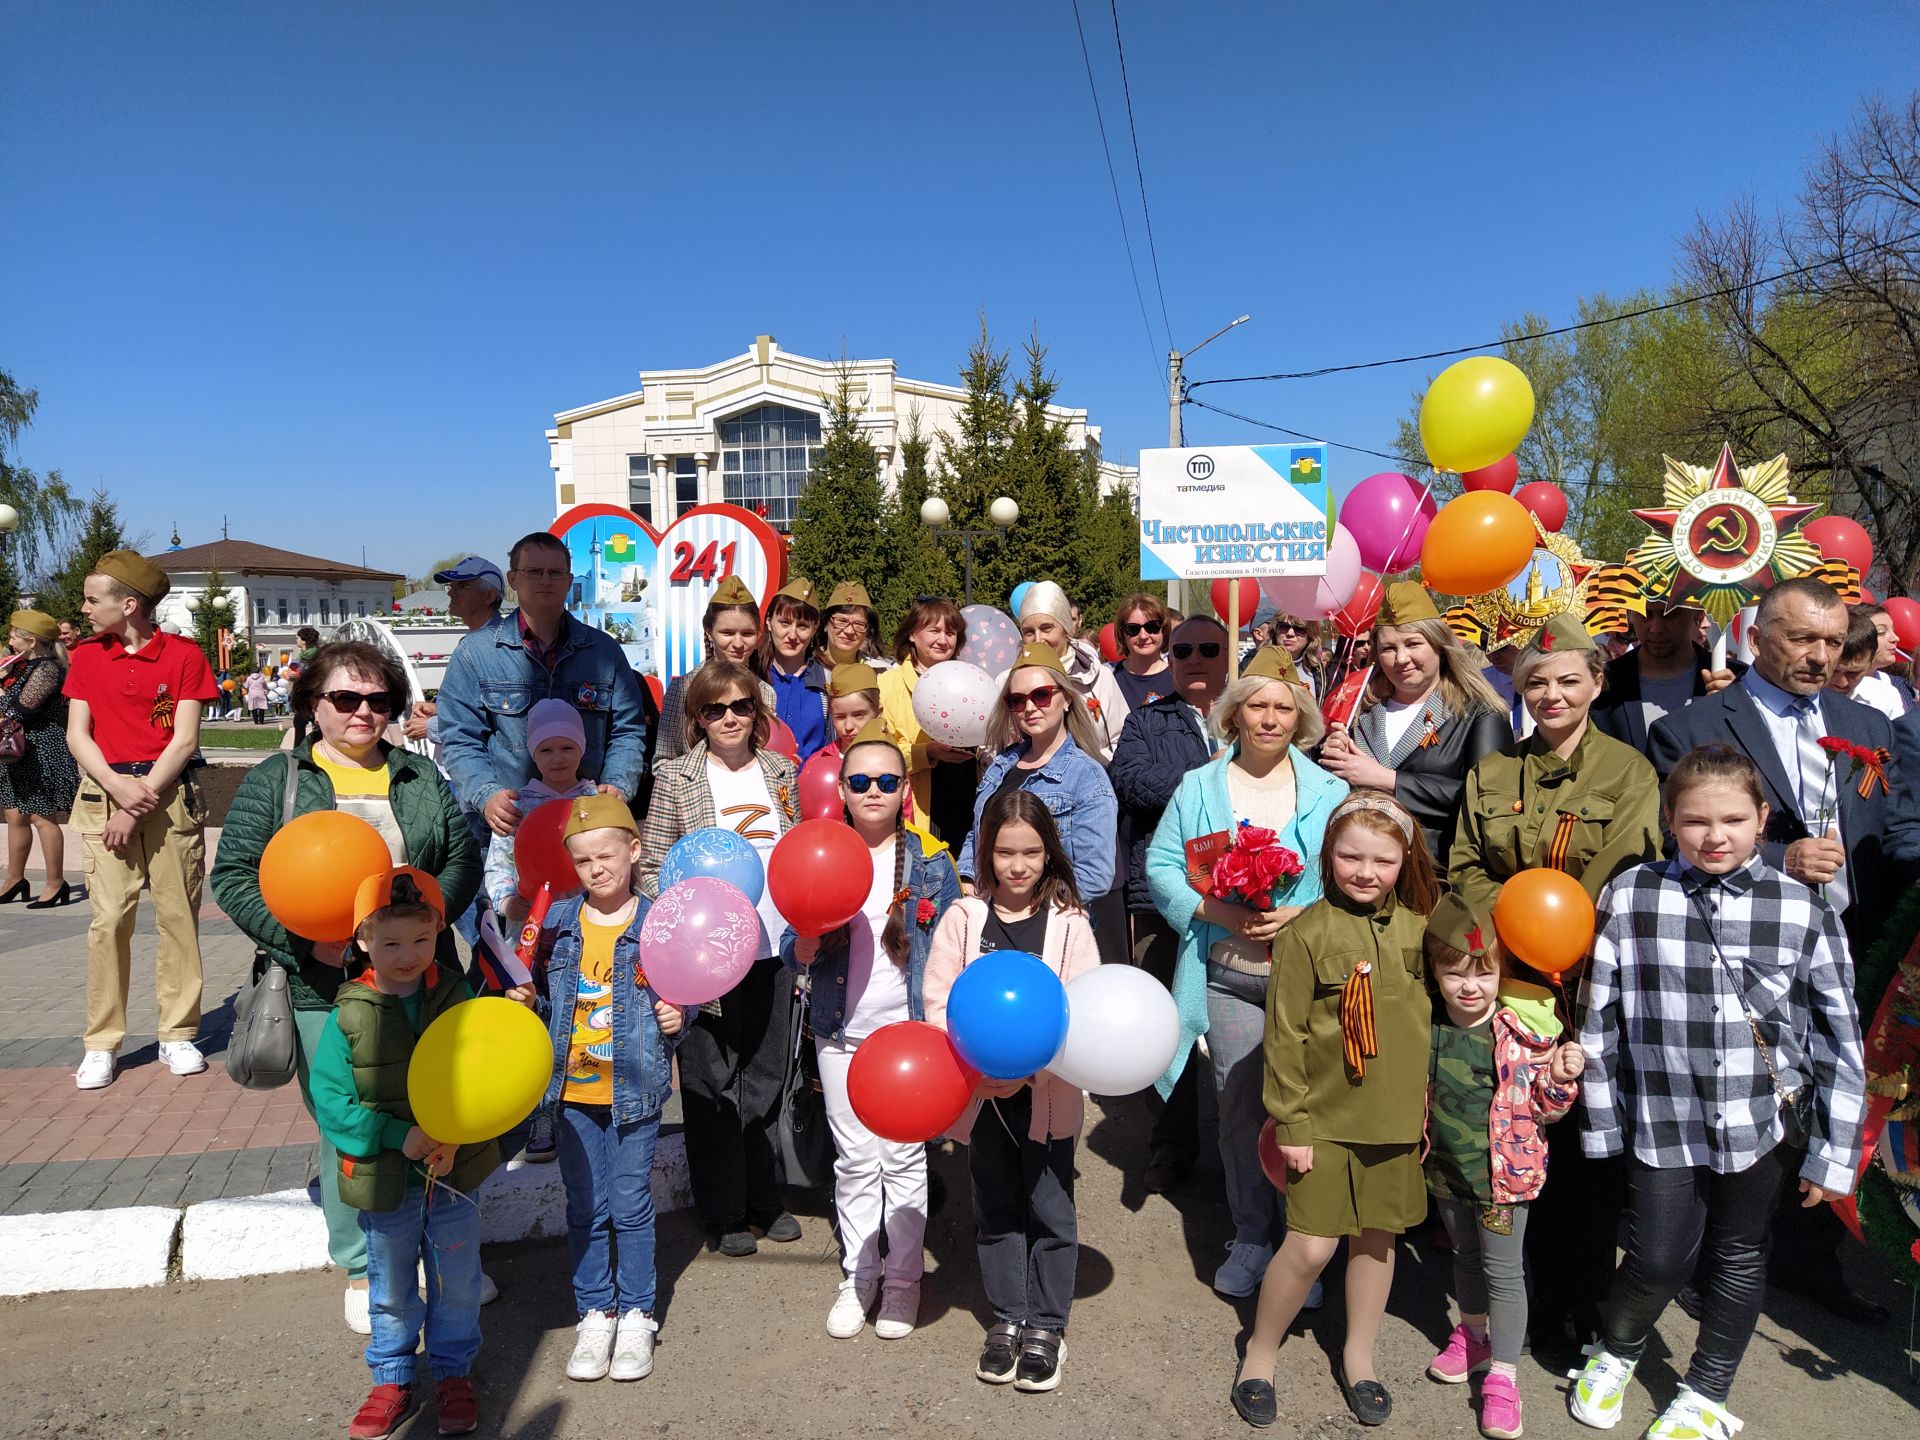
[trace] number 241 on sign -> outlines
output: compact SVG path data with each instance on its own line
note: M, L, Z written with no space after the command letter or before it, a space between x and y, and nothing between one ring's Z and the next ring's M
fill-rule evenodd
M710 542L696 554L694 545L682 540L673 547L674 564L669 577L670 584L677 586L689 585L696 578L710 585L733 574L738 542L730 542L722 546L717 542Z

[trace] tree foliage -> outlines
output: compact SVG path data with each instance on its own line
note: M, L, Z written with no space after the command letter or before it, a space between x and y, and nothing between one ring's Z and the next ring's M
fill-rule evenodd
M133 546L124 529L117 505L105 489L96 489L85 503L75 535L60 560L39 589L39 608L56 617L82 623L81 606L85 577L93 572L100 558L111 551Z
M9 590L3 598L9 607L13 606L20 578L38 579L43 563L68 530L80 506L57 470L42 475L17 462L20 436L30 426L39 401L37 390L21 387L11 374L0 370L0 501L18 512L18 522L11 534L0 538L0 589Z
M888 640L919 595L959 596L959 584L952 558L920 518L921 507L933 492L929 463L931 445L917 410L911 413L900 443L901 466L898 481L882 504L880 527L885 566L877 584L868 582Z
M193 637L216 674L225 671L236 677L243 676L257 667L249 634L241 628L243 596L227 587L216 559L210 559L205 586L190 613L193 618ZM220 652L220 633L223 629L231 632L228 662L223 665Z

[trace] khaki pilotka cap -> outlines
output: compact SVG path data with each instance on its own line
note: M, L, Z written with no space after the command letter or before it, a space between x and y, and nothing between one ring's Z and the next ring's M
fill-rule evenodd
M1430 594L1424 587L1413 581L1398 581L1387 587L1378 610L1376 625L1401 626L1424 620L1442 618Z
M152 603L164 598L170 591L170 579L158 566L131 550L115 550L102 555L92 568L92 573L108 576Z
M1574 652L1590 652L1598 649L1583 621L1569 614L1561 613L1549 618L1526 646L1526 650L1547 654Z
M597 794L578 798L571 802L571 809L562 833L563 842L579 834L601 829L623 829L637 836L639 832L628 804L615 795Z
M865 586L858 580L849 580L837 583L828 597L826 609L832 609L846 607L858 607L869 610L874 609Z
M758 602L744 581L738 575L730 575L724 579L716 589L708 602L708 609L723 606L750 606L758 610Z
M1297 686L1303 683L1291 656L1281 647L1268 645L1261 648L1241 671L1241 678L1254 677L1280 681Z
M1427 921L1427 936L1455 950L1477 958L1490 955L1499 941L1490 913L1483 914L1458 893L1450 892L1441 897Z
M830 675L828 691L830 698L839 698L868 691L877 690L879 686L879 675L868 665L856 661L835 665Z
M776 598L783 597L789 598L809 607L817 608L814 583L804 576L796 576L791 579L776 592Z

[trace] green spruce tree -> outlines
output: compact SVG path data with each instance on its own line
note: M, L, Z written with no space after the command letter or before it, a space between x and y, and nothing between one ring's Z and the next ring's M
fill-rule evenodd
M823 598L833 585L843 580L860 580L872 590L884 571L880 526L882 494L878 458L859 423L852 401L850 372L843 359L823 438L820 454L799 497L790 539L788 571L811 578Z
M958 597L959 585L952 557L921 519L921 508L933 491L929 463L931 444L923 429L918 409L912 412L900 442L901 472L896 484L883 503L881 515L881 545L887 564L877 586L869 586L889 639L918 595Z
M951 434L943 433L935 476L935 491L948 503L952 529L992 530L987 510L996 497L1009 493L1007 467L1017 416L1015 401L1008 388L1009 358L1006 352L996 350L982 313L979 339L971 346L960 378L967 393ZM991 537L976 541L973 599L1004 608L1012 585L1018 582L1001 541ZM963 568L960 540L944 541L959 570ZM948 592L961 599L961 584Z
M216 560L209 563L206 586L192 611L194 632L193 636L216 675L224 669L238 678L252 669L252 647L239 628L239 596L227 587ZM228 662L223 666L220 651L220 633L223 629L233 631Z
M104 489L96 489L86 503L77 537L40 591L40 608L59 619L68 619L82 624L81 603L85 579L104 554L129 546L116 504Z

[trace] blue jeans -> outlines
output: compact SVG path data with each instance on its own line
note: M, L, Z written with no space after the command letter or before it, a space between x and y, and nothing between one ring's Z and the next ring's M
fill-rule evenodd
M481 1281L479 1207L473 1200L443 1187L409 1192L401 1206L390 1212L361 1211L358 1218L367 1243L371 1338L364 1352L375 1384L412 1385L416 1370L416 1352L424 1326L428 1366L436 1379L468 1376L481 1342L479 1319ZM427 1299L420 1298L415 1265L425 1264Z
M655 1211L651 1183L654 1149L659 1127L658 1114L635 1123L616 1125L609 1106L558 1104L555 1129L557 1156L566 1192L566 1213L576 1307L583 1316L589 1309L616 1315L634 1311L651 1312L655 1304Z

